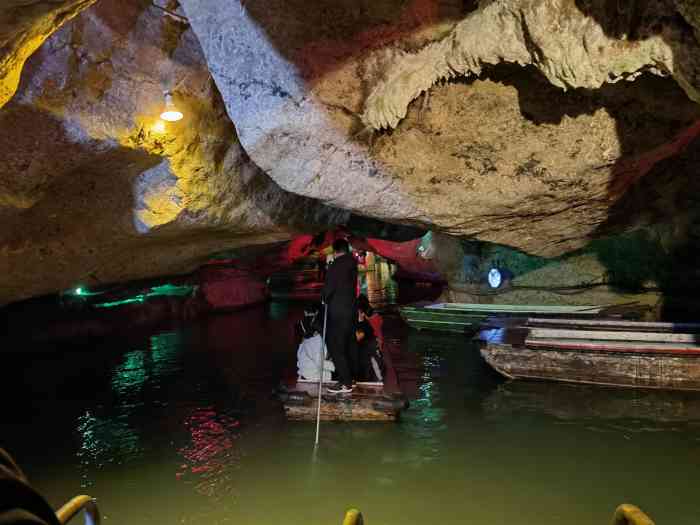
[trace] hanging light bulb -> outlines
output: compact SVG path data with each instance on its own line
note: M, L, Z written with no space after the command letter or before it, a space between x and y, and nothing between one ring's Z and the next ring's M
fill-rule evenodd
M180 121L183 117L183 113L178 110L174 103L172 99L172 95L170 92L166 92L165 97L165 108L160 116L163 120L171 122Z

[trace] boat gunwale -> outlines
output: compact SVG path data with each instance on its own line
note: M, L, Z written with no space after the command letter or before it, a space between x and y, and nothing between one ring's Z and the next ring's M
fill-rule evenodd
M616 355L641 356L645 355L654 356L664 355L665 356L683 358L700 358L700 345L693 348L664 348L660 347L634 350L635 349L605 348L602 344L595 347L590 346L586 347L561 346L551 341L536 343L526 341L522 343L511 344L507 343L487 341L481 340L482 348L492 347L496 351L514 351L527 350L547 352L558 352L575 354L578 353L588 353L610 355Z
M661 330L666 329L676 330L677 329L686 331L671 331L666 333L697 333L692 331L694 329L700 332L700 323L682 323L660 322L630 321L606 319L570 319L535 317L532 318L520 319L523 327L532 328L543 328L548 325L555 325L551 328L567 325L566 328L575 329L576 326L585 326L589 329L594 330L599 327L609 330L613 328L628 329L626 330L637 328L637 331L643 332L649 329Z
M587 344L579 340L543 340L525 339L524 348L535 350L563 351L587 353L625 354L634 355L662 355L692 357L700 357L700 345L677 346L683 343L643 343L637 341L629 342L630 346L620 347L624 342L614 341L593 341ZM668 347L663 347L668 344Z

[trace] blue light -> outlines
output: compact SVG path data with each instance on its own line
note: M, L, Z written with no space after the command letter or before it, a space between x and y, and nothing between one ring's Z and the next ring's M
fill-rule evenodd
M491 288L499 288L503 282L503 278L501 272L498 268L491 268L488 273L487 277L488 283Z

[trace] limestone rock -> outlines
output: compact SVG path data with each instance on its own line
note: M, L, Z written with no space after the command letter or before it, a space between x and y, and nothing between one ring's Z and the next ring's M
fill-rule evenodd
M282 0L243 2L224 0L184 0L182 4L203 47L209 65L246 151L255 162L286 190L319 199L329 204L379 218L409 221L425 220L408 190L368 154L366 147L352 138L362 130L359 117L365 80L362 68L367 65L355 58L400 38L416 45L445 32L453 24L443 19L459 13L449 2L415 2L409 7L401 0L355 2L324 0L311 4L302 0Z
M584 247L604 223L619 231L640 226L621 216L613 224L608 217L617 200L658 160L680 149L671 147L700 116L689 96L697 99L699 52L697 39L669 0L622 4L600 0L495 0L466 15L458 10L407 16L405 2L386 0L369 2L182 0L182 4L203 47L210 68L248 155L284 188L363 215L513 246L532 253L551 256ZM375 128L396 127L390 131L376 132Z
M57 31L28 62L18 94L0 110L0 189L0 303L80 285L86 286L190 271L217 250L288 239L295 231L325 228L348 219L348 214L282 191L269 177L254 165L243 151L201 54L201 48L187 24L139 1L102 0ZM186 118L175 123L158 122L167 89Z
M657 0L641 6L633 2L620 9L611 2L560 0L497 0L466 18L443 40L429 45L417 53L402 53L386 71L383 79L368 96L362 121L375 129L394 128L405 115L409 103L441 79L467 75L479 76L485 66L506 63L536 66L552 84L561 88L600 88L603 84L634 79L645 71L660 75L672 74L693 101L700 102L700 45L682 25L665 22L673 7L670 1Z
M0 8L0 109L13 95L18 85L22 68L26 60L44 41L51 34L63 24L84 9L92 4L97 0L55 0L48 2L40 0L4 0Z
M675 0L675 3L678 10L685 18L687 22L693 26L697 39L700 40L700 4L694 0Z

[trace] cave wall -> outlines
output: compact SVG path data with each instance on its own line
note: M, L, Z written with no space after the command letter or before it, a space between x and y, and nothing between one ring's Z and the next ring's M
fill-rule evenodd
M187 24L141 1L101 0L55 32L27 62L17 94L0 111L0 263L0 304L79 285L91 286L146 277L191 271L211 254L231 247L287 240L299 230L311 231L347 221L348 213L284 191L248 158L239 141L206 65L198 41ZM165 90L173 90L175 100L186 118L157 128Z
M13 96L18 86L22 69L26 60L45 40L49 36L63 24L94 3L97 0L55 0L51 2L40 0L4 0L0 8L0 108Z
M445 257L438 264L449 282L442 297L443 301L503 304L637 305L643 309L647 320L695 321L700 305L700 277L696 255L699 245L696 240L680 245L674 244L677 235L669 225L654 225L647 228L594 240L585 247L569 254L552 258L536 256L506 246L475 241L452 242L449 260ZM501 288L494 290L486 284L486 274L490 268L500 268L508 280ZM442 249L443 256L448 252Z
M190 271L214 253L257 244L267 244L345 224L360 230L378 230L387 242L417 238L423 228L436 232L434 258L448 270L464 239L503 245L553 261L591 252L596 240L652 231L674 267L694 258L698 229L696 180L700 113L698 106L698 8L691 0L654 0L621 4L611 0L496 0L481 3L452 0L273 1L187 0L169 3L172 14L141 0L10 2L0 5L0 287L0 303L70 288ZM179 123L157 123L167 89L187 117ZM653 276L666 295L677 293L670 278ZM589 275L588 263L577 263L563 273ZM617 252L617 257L636 257L636 250Z
M364 215L426 227L440 232L509 245L528 252L551 257L584 247L604 225L618 233L641 225L631 220L608 221L617 203L656 161L679 150L664 146L683 142L682 136L693 131L698 120L698 46L691 3L666 0L628 3L574 0L500 0L482 3L474 12L442 1L315 2L312 10L306 2L183 0L182 4L203 47L205 56L244 146L250 157L284 188ZM676 176L688 180L692 174L680 172ZM665 219L683 211L668 210Z

